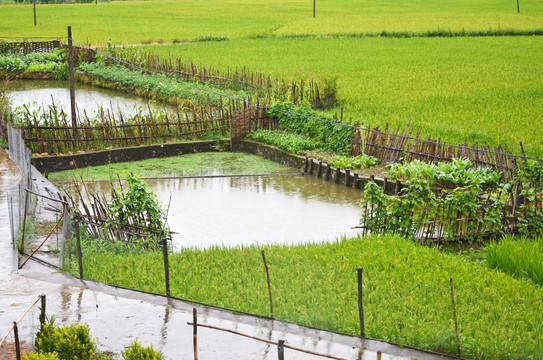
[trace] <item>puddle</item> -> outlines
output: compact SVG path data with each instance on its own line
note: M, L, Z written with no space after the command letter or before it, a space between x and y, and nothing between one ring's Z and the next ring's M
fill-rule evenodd
M43 110L53 104L64 110L67 115L71 114L70 106L69 85L68 81L56 81L22 80L12 82L8 85L9 97L12 109L26 105L31 112ZM101 107L105 110L113 111L116 116L121 112L124 116L137 114L138 108L148 109L149 99L141 98L115 91L76 83L75 89L76 103L76 109L79 114L86 112L89 116L95 113ZM153 108L157 107L164 110L173 111L173 107L168 105L151 103Z
M149 185L164 205L170 204L168 220L173 234L173 243L175 248L185 247L206 248L216 245L231 247L254 244L294 244L311 242L330 241L343 234L354 235L357 231L349 228L358 224L361 212L360 208L361 192L357 190L338 185L308 176L252 176L244 177L148 180ZM109 182L104 182L88 183L98 193L109 193ZM64 183L66 189L73 197L73 188Z

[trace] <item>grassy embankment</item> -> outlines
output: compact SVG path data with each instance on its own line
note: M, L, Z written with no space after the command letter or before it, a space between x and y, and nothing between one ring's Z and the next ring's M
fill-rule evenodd
M537 359L543 356L541 325L543 321L543 289L527 279L516 279L499 271L490 269L484 265L471 263L462 258L443 254L436 249L425 248L403 239L384 236L371 236L367 238L342 239L330 244L311 244L295 246L256 246L232 249L215 248L201 251L185 249L170 256L171 295L269 316L266 278L259 251L264 248L270 269L276 318L343 332L355 334L359 333L356 287L356 267L364 267L364 309L367 336L453 354L456 348L450 300L449 277L454 279L456 309L458 317L462 355L473 359ZM162 259L160 252L142 255L112 254L94 250L84 252L85 277L100 281L164 294Z
M31 6L3 6L0 15L3 36L24 36L64 35L66 25L72 25L75 38L96 43L124 43L192 41L200 35L225 36L229 41L195 43L153 47L152 51L163 55L170 54L202 64L220 67L245 67L283 77L338 77L338 98L347 115L367 125L383 127L385 123L405 125L410 118L414 127L421 126L424 133L448 142L488 143L492 145L506 143L516 152L520 152L519 141L523 142L526 152L530 155L543 156L543 146L538 136L543 118L540 110L543 106L543 36L496 37L414 38L349 38L353 36L374 35L384 32L420 35L480 32L498 35L510 30L519 31L543 29L543 3L531 0L521 5L521 13L517 15L514 3L484 1L476 3L460 0L450 2L386 1L378 4L367 1L323 1L318 4L317 18L313 20L311 5L304 2L274 2L214 0L196 5L189 1L164 2L160 1L38 6L38 28L23 20L31 15Z

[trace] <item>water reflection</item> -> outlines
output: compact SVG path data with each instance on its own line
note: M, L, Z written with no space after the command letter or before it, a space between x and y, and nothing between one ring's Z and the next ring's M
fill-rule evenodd
M352 235L357 232L349 227L359 224L361 191L306 176L281 176L259 177L205 178L162 180L148 180L151 187L163 204L169 205L169 222L171 230L175 232L173 243L176 248L185 247L208 248L215 245L224 245L230 247L254 244L292 244L332 240L343 234ZM109 193L109 182L88 183L88 186L101 193ZM71 185L65 184L66 191L73 192Z
M50 105L54 104L60 108L70 117L71 112L69 90L69 85L67 81L45 81L24 80L13 82L8 84L9 97L12 109L26 105L31 112L47 109ZM76 84L76 110L81 116L85 112L90 116L96 112L101 107L105 110L107 109L113 112L116 117L121 112L125 117L136 114L138 108L148 109L149 100L115 91L90 86L83 84ZM173 110L172 106L166 105L160 105L160 109Z

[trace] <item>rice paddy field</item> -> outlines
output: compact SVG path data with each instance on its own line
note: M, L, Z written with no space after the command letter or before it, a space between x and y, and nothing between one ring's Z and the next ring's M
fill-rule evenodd
M450 297L449 279L453 278L462 356L475 359L539 359L543 357L543 289L529 279L512 276L484 265L470 262L461 257L443 254L436 248L423 247L404 239L385 236L371 236L364 238L343 238L331 243L290 246L253 246L231 249L217 247L202 251L184 249L169 256L171 295L263 315L270 316L265 272L260 251L265 251L272 284L275 318L352 334L359 334L357 299L357 267L363 267L365 331L366 336L456 355L456 344ZM162 253L132 254L116 255L94 248L84 252L84 276L95 280L164 294ZM76 263L73 274L77 276Z
M110 41L115 44L156 44L144 50L218 68L247 68L283 78L337 79L338 107L344 107L346 116L367 126L404 126L410 121L415 127L422 126L422 135L452 143L505 144L519 154L521 141L528 155L543 157L541 134L543 99L543 8L543 2L532 0L521 2L519 14L514 1L492 0L470 2L466 0L440 1L382 1L377 3L366 0L317 1L317 18L312 18L312 3L299 1L213 0L202 2L180 0L176 1L132 1L38 6L38 27L32 26L32 6L3 4L0 8L0 36L66 36L66 25L71 25L75 39L97 45ZM196 42L202 34L227 41Z

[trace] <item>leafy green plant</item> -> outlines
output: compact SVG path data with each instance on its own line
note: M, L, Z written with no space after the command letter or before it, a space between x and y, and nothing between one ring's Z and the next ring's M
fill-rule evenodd
M125 347L124 351L121 352L122 356L124 360L163 360L164 356L160 351L154 350L152 345L147 347L143 347L137 340L134 340L129 346Z
M501 174L496 172L489 168L476 168L472 167L472 163L470 159L454 158L450 162L428 163L416 159L402 164L398 163L392 163L387 165L389 173L393 178L411 179L420 178L428 180L432 183L444 186L456 186L479 185L485 187L490 187L498 185L501 180Z
M43 354L52 353L56 354L59 360L71 360L75 359L82 360L92 360L97 354L96 345L96 341L91 338L90 329L86 324L79 323L64 327L55 325L53 320L48 324L44 324L42 329L36 334L35 349L36 351Z
M378 161L375 157L364 154L353 157L341 156L336 156L330 161L330 165L344 169L362 169L372 167L377 165Z
M281 127L297 134L301 134L325 144L326 148L340 155L347 155L350 151L351 142L353 138L353 132L351 128L335 124L336 120L329 114L313 110L308 103L301 106L297 106L290 102L276 102L268 111L269 116L278 120Z
M60 360L55 352L49 353L41 353L36 351L32 351L22 357L22 360Z
M147 244L148 246L156 248L162 236L167 236L169 233L166 223L166 217L157 199L157 196L152 191L147 183L134 174L131 173L127 175L126 182L129 188L125 191L121 188L112 188L111 199L109 202L108 216L109 226L116 229L118 223L123 226L133 225L142 227L150 231L150 235L156 235L153 242Z
M298 154L304 151L319 149L326 147L324 143L311 139L301 135L289 133L284 131L268 130L256 130L247 135L246 139L265 142L278 147L291 153Z

